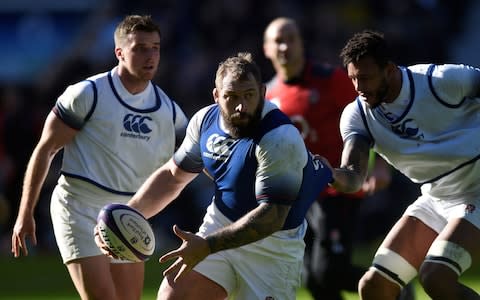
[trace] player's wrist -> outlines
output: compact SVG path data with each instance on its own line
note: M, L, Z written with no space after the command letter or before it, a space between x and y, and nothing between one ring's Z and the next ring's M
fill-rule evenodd
M217 252L215 249L215 238L211 236L209 236L204 239L206 240L208 247L210 255L211 254Z

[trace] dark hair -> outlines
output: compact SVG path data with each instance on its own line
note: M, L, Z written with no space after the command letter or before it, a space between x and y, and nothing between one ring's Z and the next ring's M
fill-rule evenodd
M229 73L236 79L241 79L239 80L247 79L249 74L252 74L255 79L260 86L262 83L261 73L258 66L255 62L251 53L247 52L239 52L236 56L232 56L220 63L216 73L215 84L217 88L221 88L223 78Z
M385 67L390 60L390 55L387 43L386 42L383 33L371 30L364 30L364 31L354 34L347 42L341 51L340 56L345 67L352 62L357 63L362 57L368 56L372 57L377 64L381 67Z
M115 30L114 36L116 45L125 39L130 33L138 31L151 32L158 32L159 36L161 36L160 27L155 23L150 15L127 15L118 25Z

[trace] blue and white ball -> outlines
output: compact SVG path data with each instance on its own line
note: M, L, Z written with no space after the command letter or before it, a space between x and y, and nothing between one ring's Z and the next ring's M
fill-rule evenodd
M146 218L138 211L126 205L114 203L104 206L101 210L97 218L97 225L100 236L105 244L114 255L123 260L135 262L139 262L147 260L153 253L155 249L155 237L151 226Z

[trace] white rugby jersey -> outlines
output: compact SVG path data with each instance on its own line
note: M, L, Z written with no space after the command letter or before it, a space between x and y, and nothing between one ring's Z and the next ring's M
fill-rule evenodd
M53 110L65 123L71 127L79 130L73 141L65 146L61 171L63 176L76 178L92 183L98 187L113 193L130 195L134 193L152 172L169 160L174 152L176 137L182 139L188 120L184 113L177 104L168 97L159 87L152 83L141 93L134 95L130 94L122 84L117 73L117 67L110 71L90 77L86 80L68 87L63 94L59 97Z
M427 184L422 188L434 196L443 197L457 193L464 193L472 189L478 189L478 176L471 176L480 172L478 160L480 156L480 99L478 98L480 89L480 70L466 65L434 65L420 64L401 69L403 80L401 92L393 103L384 103L373 110L359 97L345 108L340 121L340 130L344 141L357 134L367 137L371 142L374 148L382 157L414 182ZM473 186L471 181L477 182Z

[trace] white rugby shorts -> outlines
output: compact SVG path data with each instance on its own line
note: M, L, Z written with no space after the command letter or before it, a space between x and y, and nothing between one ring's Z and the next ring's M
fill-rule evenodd
M442 199L434 198L426 194L421 195L418 199L407 208L404 214L409 216L413 216L419 219L438 233L441 232L448 222L450 220L456 218L462 218L467 220L479 229L480 229L480 192L478 193L469 193L455 199L450 199L446 200Z
M94 228L97 222L97 217L99 212L104 205L111 203L125 203L132 197L117 195L102 190L88 183L77 179L67 178L61 176L57 185L52 194L50 206L50 210L53 227L56 240L63 262L66 263L72 260L85 257L103 255L94 240ZM111 259L115 263L123 263L127 261Z
M307 225L305 220L299 227L289 230L280 231L265 239L237 248L218 252L208 256L193 269L221 285L227 292L230 299L295 299L297 290L301 283L301 275L305 245L303 240ZM222 214L213 203L208 208L202 224L197 235L204 236L232 223L229 219Z

